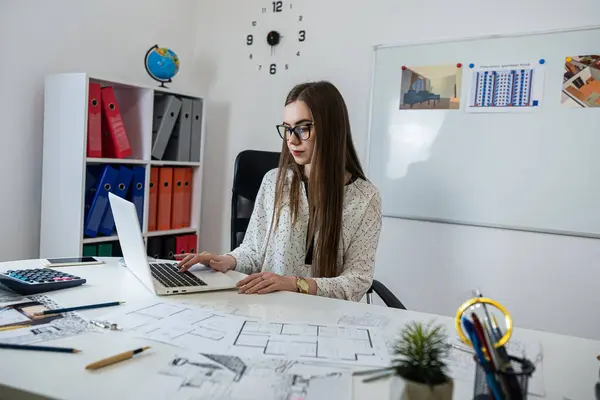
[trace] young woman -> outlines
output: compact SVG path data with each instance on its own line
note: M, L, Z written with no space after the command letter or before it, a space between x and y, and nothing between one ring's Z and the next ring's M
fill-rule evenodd
M374 262L381 226L380 196L377 188L366 179L354 148L346 105L339 91L329 81L299 84L291 90L286 99L283 124L277 125L277 130L283 141L279 167L267 173L263 179L243 243L232 252L222 255L207 253L185 255L179 264L183 272L198 262L223 272L234 269L250 275L238 282L241 293L267 293L277 291L292 291L357 301L361 299L372 283Z

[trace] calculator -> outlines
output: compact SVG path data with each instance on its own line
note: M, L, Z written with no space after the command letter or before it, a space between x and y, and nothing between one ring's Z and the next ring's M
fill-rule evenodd
M4 273L0 272L0 283L15 292L21 295L30 295L78 286L86 283L86 279L74 275L47 268L37 268L35 269L9 270Z

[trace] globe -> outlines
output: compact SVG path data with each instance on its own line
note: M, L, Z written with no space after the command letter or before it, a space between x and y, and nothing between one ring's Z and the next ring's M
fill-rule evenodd
M165 47L160 47L157 45L153 45L147 52L145 58L145 66L148 73L153 79L161 83L159 87L166 87L163 83L172 82L173 77L179 72L179 58L173 50Z

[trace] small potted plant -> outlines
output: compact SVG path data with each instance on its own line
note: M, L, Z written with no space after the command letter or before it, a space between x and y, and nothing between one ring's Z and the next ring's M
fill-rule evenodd
M435 326L431 323L426 325L420 322L413 321L403 329L394 347L395 356L393 363L394 373L403 380L402 400L451 400L453 395L453 380L448 376L447 367L445 360L448 356L447 336L444 328L440 325Z

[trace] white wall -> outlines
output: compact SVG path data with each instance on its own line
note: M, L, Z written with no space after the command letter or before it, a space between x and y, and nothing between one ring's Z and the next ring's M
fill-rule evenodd
M345 97L350 111L356 147L363 158L366 153L369 98L373 45L380 44L573 27L600 23L600 3L595 0L572 0L566 13L563 3L544 0L506 0L501 4L476 0L431 0L408 3L396 0L376 0L354 3L341 0L296 0L291 3L303 14L307 40L301 45L301 57L293 56L299 45L293 39L298 26L289 12L274 16L270 13L261 19L261 7L271 8L271 2L263 0L221 0L203 3L198 18L198 45L196 55L200 84L210 95L207 118L206 164L201 239L204 249L212 251L226 251L229 243L229 203L233 159L238 152L247 148L279 150L281 142L273 126L281 120L285 95L292 85L306 79L329 79L337 85ZM376 276L393 290L410 309L452 315L459 305L471 295L471 289L478 287L487 295L502 301L512 312L518 326L571 334L600 339L600 323L597 318L600 292L597 288L600 281L600 242L594 240L409 221L385 218L377 260ZM258 21L257 31L265 35L271 27L280 28L285 40L276 53L279 62L290 62L290 69L272 76L256 69L256 63L249 60L245 40L254 18ZM271 53L265 43L260 48L261 59L266 63Z
M144 70L143 61L146 50L154 44L172 47L182 59L182 66L172 88L190 89L194 87L195 73L193 59L197 12L197 0L170 0L168 7L162 0L98 0L90 1L64 0L42 1L33 3L16 0L0 0L0 37L2 41L2 61L0 65L0 138L2 142L0 161L2 184L0 191L0 261L38 256L39 246L43 101L44 74L63 72L92 72L100 76L143 83L152 82Z

